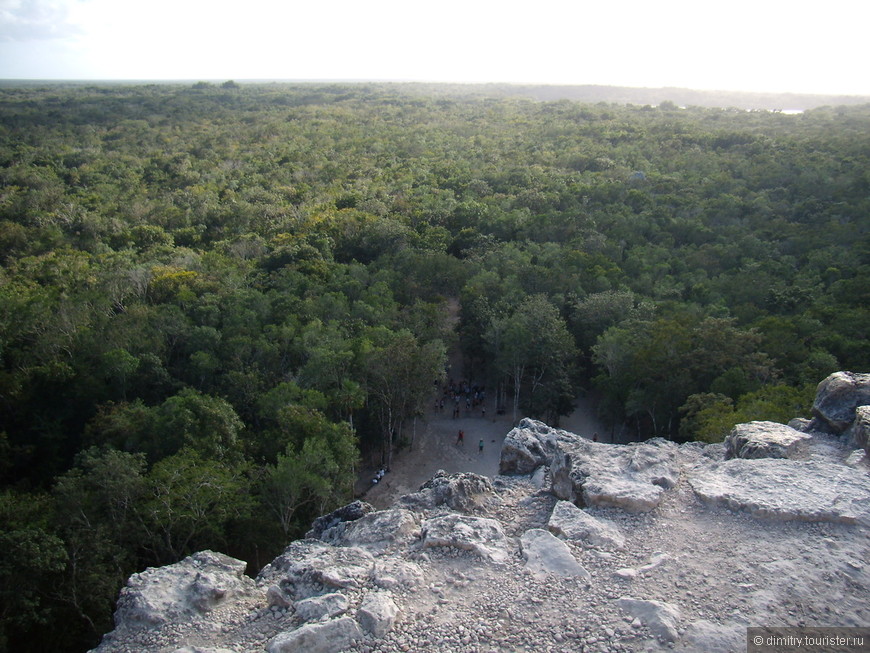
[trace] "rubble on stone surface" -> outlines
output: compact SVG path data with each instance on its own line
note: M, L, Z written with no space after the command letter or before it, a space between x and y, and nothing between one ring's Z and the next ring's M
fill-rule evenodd
M431 509L444 504L455 511L469 513L484 507L485 503L495 497L491 480L484 476L471 473L448 474L440 469L432 479L423 484L418 492L403 496L398 500L398 505L414 510L420 510Z
M865 626L870 620L870 469L864 449L855 449L855 433L866 419L865 375L839 373L821 384L814 420L793 421L791 428L755 423L741 425L729 446L738 457L726 457L726 445L677 444L661 440L622 446L592 442L533 420L524 420L506 437L501 470L512 474L489 479L471 474L440 474L390 509L377 511L360 501L317 521L307 539L293 542L253 580L243 575L244 562L206 551L178 563L133 575L119 598L115 630L104 638L96 652L218 653L315 651L367 653L434 651L492 653L507 651L615 653L664 651L745 651L747 626Z
M446 547L472 552L481 557L493 562L505 562L508 557L507 549L508 543L501 525L498 521L492 519L454 514L449 514L430 519L424 522L422 529L421 544L423 548Z
M209 611L236 595L252 592L254 583L244 574L246 563L220 553L203 550L173 565L157 568L151 568L132 576L121 592L115 615L115 624L132 624L157 625L169 622L186 620Z

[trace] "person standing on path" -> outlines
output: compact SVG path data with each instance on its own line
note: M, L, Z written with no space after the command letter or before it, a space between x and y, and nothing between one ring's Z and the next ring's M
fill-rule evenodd
M479 441L479 453L481 453L483 452L484 444L484 440L481 438Z
M457 445L464 444L464 432L463 430L459 430L457 439L456 444Z

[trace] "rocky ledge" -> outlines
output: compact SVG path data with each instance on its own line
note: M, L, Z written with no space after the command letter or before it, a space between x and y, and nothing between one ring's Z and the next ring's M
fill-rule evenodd
M218 553L201 552L173 565L133 575L120 595L114 629L95 651L157 651L170 653L269 652L530 651L617 652L670 650L720 652L745 650L746 626L864 626L870 622L870 537L870 469L866 450L870 420L870 376L840 372L820 383L812 420L795 420L788 426L759 421L737 426L724 444L680 444L659 440L621 446L595 442L525 419L505 439L499 477L441 473L391 509L378 511L359 501L318 520L304 540L294 542L253 580L243 575L244 563Z

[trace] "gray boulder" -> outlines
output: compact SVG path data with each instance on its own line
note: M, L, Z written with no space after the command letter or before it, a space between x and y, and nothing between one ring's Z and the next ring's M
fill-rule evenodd
M494 488L490 479L484 476L472 473L464 473L449 474L440 469L431 479L422 486L418 492L401 497L397 502L398 506L418 510L430 509L442 505L446 505L451 509L463 512L471 512L476 509L483 507L486 501L491 500L495 495Z
M286 596L294 600L304 599L322 593L322 587L337 589L358 588L368 583L375 558L370 552L358 547L335 547L317 540L302 540L291 543L283 553L263 568L257 578L258 582L262 585L270 586L277 585Z
M412 590L422 584L424 579L424 572L418 564L388 556L378 559L372 570L372 584L383 589L403 588Z
M797 417L790 420L786 425L792 428L803 433L810 433L813 429L813 420L805 418Z
M736 510L744 510L758 517L786 520L870 523L870 477L865 471L835 462L820 460L799 461L783 459L733 459L720 463L711 463L696 467L687 478L691 486L701 500Z
M292 606L292 599L286 595L282 589L277 585L270 585L266 591L266 597L269 607L276 606L280 608L287 608Z
M501 563L506 562L508 558L506 537L500 523L492 519L462 515L454 513L426 520L422 527L422 548L451 547L472 552L492 562Z
M567 545L548 531L541 529L528 529L520 538L522 554L525 561L525 568L535 576L541 578L551 575L569 578L575 577L588 581L592 579L588 571L577 562Z
M679 624L681 615L678 607L672 604L653 600L643 600L624 596L616 601L619 608L641 621L659 641L666 643L675 642L679 636Z
M835 433L841 433L847 430L855 418L855 411L858 406L870 405L870 374L864 374L840 371L830 375L819 384L812 410L814 416Z
M349 617L343 617L338 619L314 624L307 624L295 630L279 634L269 642L266 648L267 653L333 653L349 648L364 637L359 625L355 620Z
M617 507L632 512L649 511L658 506L664 495L665 490L672 488L679 478L680 468L677 458L678 448L674 443L658 438L642 443L634 443L627 445L616 445L597 443L576 436L572 438L560 438L558 445L558 453L553 456L551 464L552 491L559 498L585 506Z
M306 538L315 539L321 539L322 535L328 530L334 528L340 524L357 520L365 515L374 511L374 507L369 503L357 500L326 515L319 517L312 523L312 527L306 534Z
M846 432L848 444L854 447L861 448L870 453L870 405L863 405L856 408L854 421Z
M527 475L533 473L540 465L549 465L552 457L556 452L558 439L565 435L576 437L565 432L554 429L538 421L526 418L521 420L516 428L512 429L506 436L501 449L499 469L499 474Z
M338 616L345 613L349 607L349 602L346 596L340 593L330 593L324 595L303 599L296 603L295 610L295 614L304 622L318 621L324 618L330 618Z
M808 434L778 423L767 421L753 421L753 422L737 424L725 439L725 458L794 458L800 453L801 449L812 437Z
M610 549L623 549L625 545L625 538L615 524L609 520L593 516L568 501L559 501L554 507L547 525L548 529L553 533L567 539L577 541L585 545Z
M247 563L223 554L210 551L204 551L192 555L177 563L159 568L151 568L131 576L126 585L121 591L114 617L116 626L157 625L170 622L185 621L209 611L231 598L251 593L255 588L254 582L244 574Z
M364 548L376 554L381 554L394 547L406 544L416 539L420 532L420 525L416 516L408 510L400 509L390 509L381 511L371 512L352 522L345 523L331 530L341 530L340 534L336 534L336 543L346 546L352 546ZM326 530L324 537L331 532Z
M363 629L377 638L383 638L392 628L400 611L388 592L377 592L367 595L364 599L357 613L357 618Z

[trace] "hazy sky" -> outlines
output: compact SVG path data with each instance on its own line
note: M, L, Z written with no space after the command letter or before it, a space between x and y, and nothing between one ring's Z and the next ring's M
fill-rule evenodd
M431 2L419 0L0 0L0 78L73 79L388 79L440 81L528 82L765 91L784 91L870 95L866 30L870 22L870 0L829 0L811 3L794 0L515 0L442 0Z

